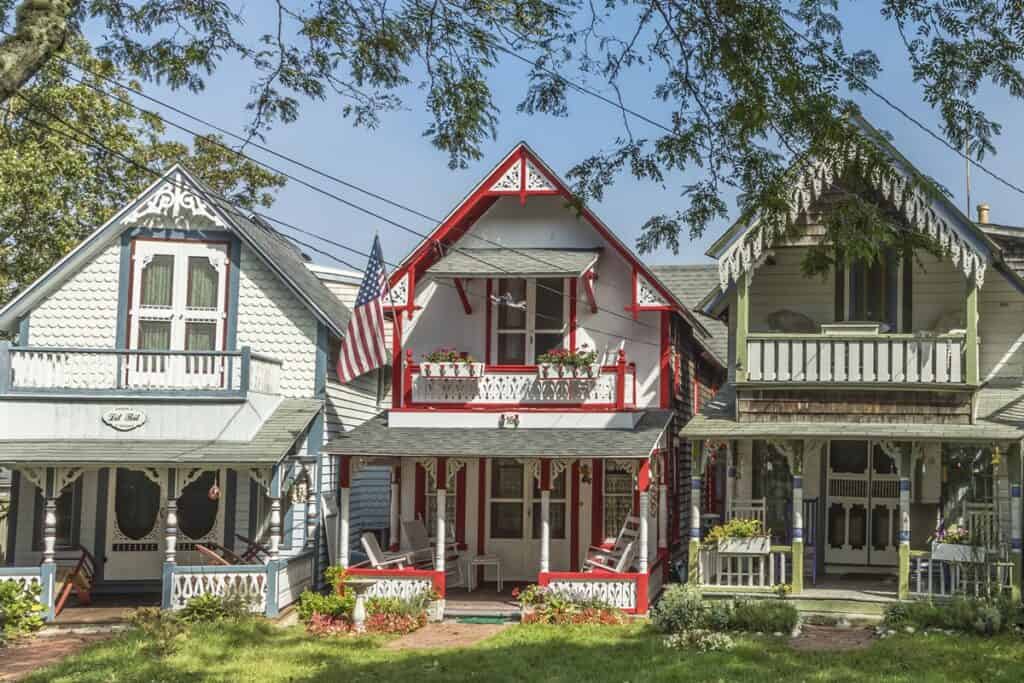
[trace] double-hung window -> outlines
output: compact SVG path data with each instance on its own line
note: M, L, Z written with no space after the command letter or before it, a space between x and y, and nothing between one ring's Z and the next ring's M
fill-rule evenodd
M887 250L878 260L871 262L854 262L839 271L837 285L836 320L879 322L885 330L891 332L911 331L912 264L909 259L901 261L893 250Z
M521 365L535 363L540 355L565 346L568 314L565 280L561 278L546 278L532 279L510 278L497 280L496 289L500 303L496 304L496 363L501 364Z

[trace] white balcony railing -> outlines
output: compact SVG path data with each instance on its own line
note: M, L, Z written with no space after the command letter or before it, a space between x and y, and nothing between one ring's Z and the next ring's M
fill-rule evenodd
M602 366L593 378L565 379L540 379L536 366L486 365L482 376L456 379L422 376L419 365L407 362L404 385L407 389L405 407L421 405L442 405L450 407L465 407L494 408L512 406L571 406L625 410L635 407L637 391L636 367L621 356L617 364Z
M45 347L13 347L7 342L0 342L0 394L78 393L172 394L213 393L244 396L248 391L275 394L279 391L281 362L274 359L251 353L247 347L237 351L158 351Z
M962 335L941 335L926 337L906 334L853 335L847 336L803 334L756 334L747 336L747 382L767 382L835 384L847 383L856 384L958 384L966 381L966 338Z

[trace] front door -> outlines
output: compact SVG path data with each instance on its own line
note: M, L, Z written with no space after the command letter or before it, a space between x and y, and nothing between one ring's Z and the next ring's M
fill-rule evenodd
M503 579L522 581L536 581L540 566L541 542L541 494L538 482L529 468L514 460L488 460L488 496L486 518L488 532L486 552L498 556L501 560ZM550 567L552 571L568 571L570 560L568 505L570 481L566 470L553 477L550 498Z
M854 441L834 441L830 444L827 475L827 517L825 552L825 563L836 565L895 566L898 562L899 480L896 461L876 442Z
M163 506L167 496L163 485L154 482L140 470L124 468L113 468L110 477L108 504L108 522L106 556L103 576L108 580L160 579L164 545L162 538L164 528Z

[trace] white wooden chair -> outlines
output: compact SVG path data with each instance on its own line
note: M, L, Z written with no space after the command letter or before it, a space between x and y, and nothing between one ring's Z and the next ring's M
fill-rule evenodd
M409 554L412 561L416 566L435 566L435 545L428 535L425 525L421 519L402 521L402 527L412 549ZM446 529L446 538L452 539L445 542L445 562L446 584L450 586L459 586L464 585L465 579L463 572L460 553L453 529Z
M385 553L380 547L375 534L372 532L364 532L361 537L361 543L367 555L370 565L375 569L382 569L392 567L400 569L412 564L409 553Z
M584 563L584 569L590 567L608 570L615 566L624 555L627 546L636 547L639 536L640 519L636 516L627 516L611 548L606 548L591 546L588 551L588 556Z
M632 567L634 556L634 541L628 541L617 554L610 551L603 555L590 558L584 563L584 571L593 571L597 570L618 573L628 572Z
M726 522L735 519L755 519L760 521L762 528L766 528L766 498L762 497L755 499L733 499L730 507L726 511Z

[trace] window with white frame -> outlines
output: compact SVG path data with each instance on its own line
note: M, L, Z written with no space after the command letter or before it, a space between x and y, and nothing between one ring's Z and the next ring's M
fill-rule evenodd
M511 278L497 280L496 292L503 303L498 304L494 332L496 339L496 363L516 365L533 364L540 355L565 346L567 329L568 309L565 280L561 278L548 278L532 279Z
M490 538L495 539L521 539L524 535L525 486L524 467L521 463L497 458L491 464L490 511Z
M616 537L624 524L627 517L632 514L633 504L633 476L629 470L621 466L605 462L604 466L603 487L604 537L609 538Z

